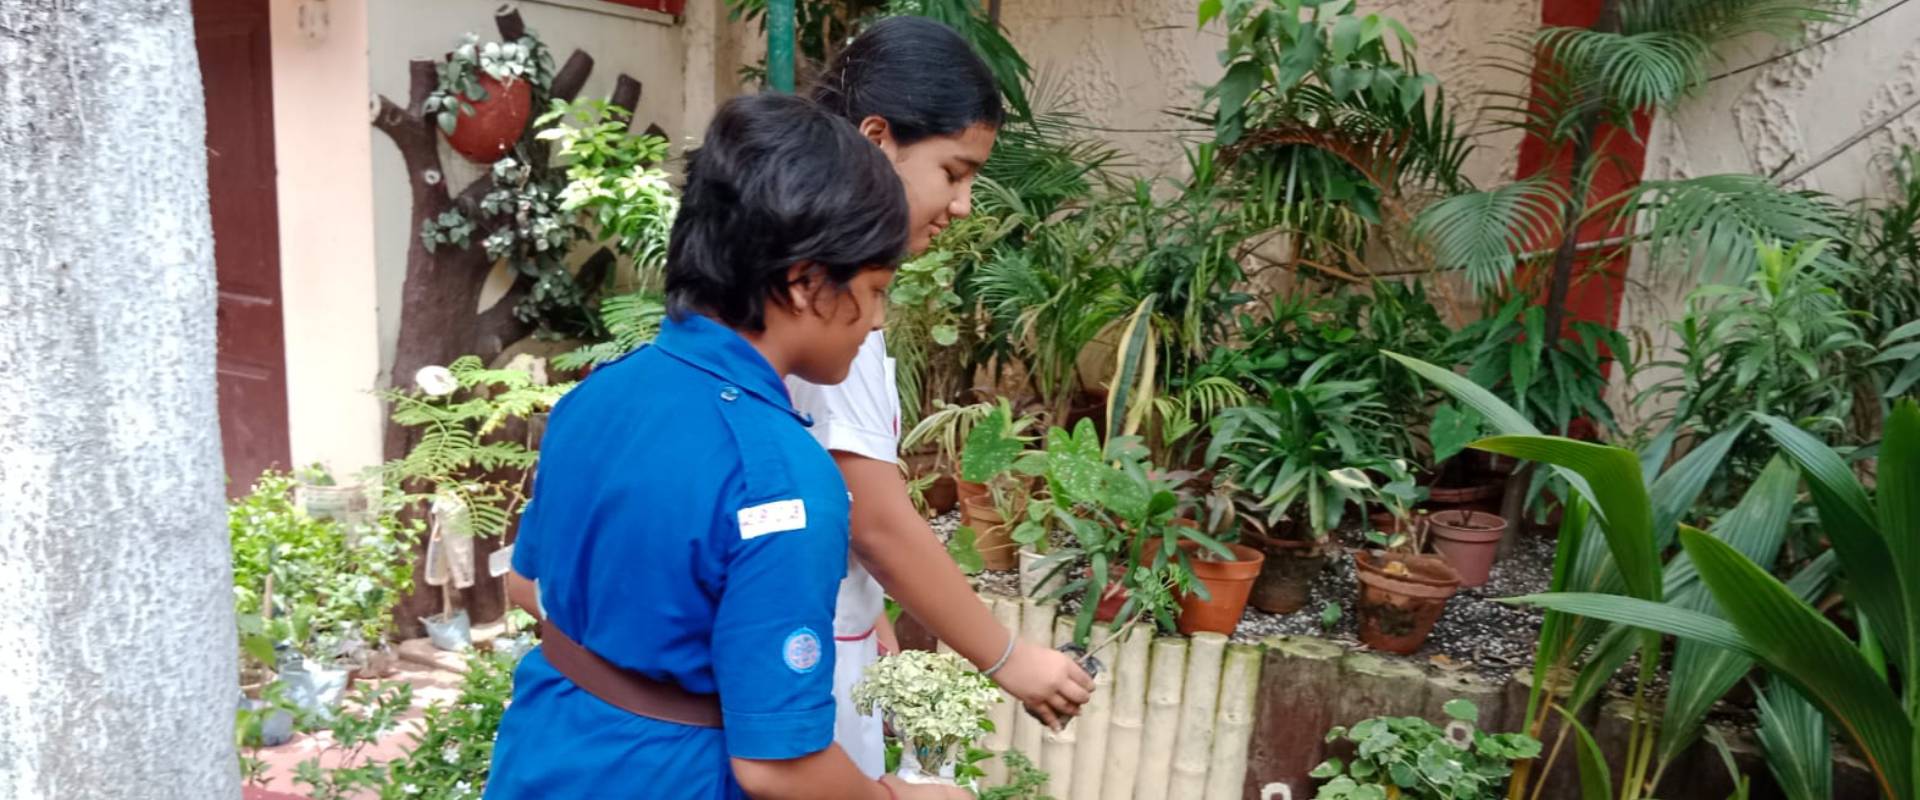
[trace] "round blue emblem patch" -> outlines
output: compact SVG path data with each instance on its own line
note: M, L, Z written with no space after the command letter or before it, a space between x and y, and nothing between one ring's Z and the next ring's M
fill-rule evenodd
M821 641L815 632L805 626L793 631L786 639L783 648L783 656L785 664L796 673L808 673L818 666L822 652Z

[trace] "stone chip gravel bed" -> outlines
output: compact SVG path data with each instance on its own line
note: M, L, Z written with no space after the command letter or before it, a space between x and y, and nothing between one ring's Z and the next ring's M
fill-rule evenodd
M1530 534L1522 537L1511 554L1495 563L1486 585L1461 590L1452 598L1428 641L1412 657L1452 667L1469 666L1491 677L1502 677L1531 662L1543 615L1538 609L1499 602L1503 599L1547 590L1554 553L1554 539ZM1232 639L1239 642L1256 642L1273 635L1302 635L1319 636L1359 646L1353 604L1357 589L1352 558L1343 547L1313 584L1309 605L1292 614L1276 615L1248 607ZM1010 597L1017 594L1017 575L1012 571L987 571L972 577L977 590ZM932 521L932 527L944 542L959 525L958 514L946 514ZM1329 602L1339 603L1342 613L1330 630L1322 627L1322 611ZM1351 535L1341 537L1345 547L1359 547L1362 541Z

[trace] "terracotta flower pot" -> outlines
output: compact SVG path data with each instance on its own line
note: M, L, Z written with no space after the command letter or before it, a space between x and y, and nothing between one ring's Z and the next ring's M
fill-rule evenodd
M975 531L975 547L981 555L987 569L998 570L1011 570L1018 564L1017 547L1011 538L1011 527L1000 514L990 497L976 497L961 502L963 523Z
M990 492L986 484L959 479L956 472L954 479L955 483L956 503L963 507L970 500L990 497Z
M1504 479L1490 479L1459 486L1429 486L1428 504L1435 508L1457 508L1466 507L1477 508L1490 502L1496 506L1504 490Z
M1126 589L1122 586L1121 581L1124 570L1118 565L1109 566L1109 581L1103 590L1096 607L1095 616L1097 621L1110 622L1117 618L1129 595ZM1092 575L1090 566L1087 574Z
M1246 539L1265 553L1258 576L1251 588L1250 597L1252 605L1264 612L1289 615L1308 604L1312 582L1326 566L1327 554L1318 542L1270 538L1248 533Z
M455 129L447 138L450 147L473 162L485 164L495 162L509 153L524 131L531 113L531 83L523 79L504 82L483 73L477 76L477 82L487 95L485 99L462 98L474 109L472 113L460 112L456 120Z
M955 479L952 475L943 473L938 475L922 492L922 497L931 513L937 516L950 512L956 508L959 500ZM904 461L908 475L914 479L918 479L935 472L938 462L938 455L934 453L914 453L905 457Z
M1426 555L1411 556L1371 550L1355 552L1354 558L1360 587L1357 605L1360 639L1374 650L1399 654L1410 654L1423 644L1460 582L1459 575L1441 557Z
M1506 521L1497 515L1471 510L1459 509L1436 512L1429 516L1433 547L1459 573L1461 587L1474 587L1482 585L1487 581L1491 566L1496 558L1498 544L1507 529Z
M1260 551L1240 544L1228 544L1234 555L1233 561L1209 560L1216 555L1194 542L1184 542L1179 545L1187 553L1194 575L1205 585L1209 597L1203 600L1196 594L1183 595L1179 600L1181 609L1176 625L1182 634L1190 635L1200 631L1232 635L1243 614L1250 593L1266 559Z

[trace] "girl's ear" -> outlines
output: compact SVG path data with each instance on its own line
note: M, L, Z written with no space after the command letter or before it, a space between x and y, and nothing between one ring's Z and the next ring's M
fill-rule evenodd
M886 119L877 115L869 115L860 121L858 128L860 133L876 146L883 150L890 158L896 158L898 146L892 135L890 125Z
M818 289L819 275L810 262L801 262L790 267L786 277L788 297L788 307L797 315L813 309L814 301Z

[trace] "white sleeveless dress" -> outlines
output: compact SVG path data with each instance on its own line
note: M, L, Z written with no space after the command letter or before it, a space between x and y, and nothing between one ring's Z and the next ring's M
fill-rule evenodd
M898 463L900 405L893 359L887 356L883 335L876 330L864 342L844 383L825 387L790 377L786 382L797 410L813 416L812 434L824 447L889 463ZM835 644L834 692L837 706L835 740L867 776L878 779L884 771L883 727L877 716L860 714L853 708L849 694L867 666L880 657L873 624L885 608L882 587L850 553L848 573L840 586L834 624Z

